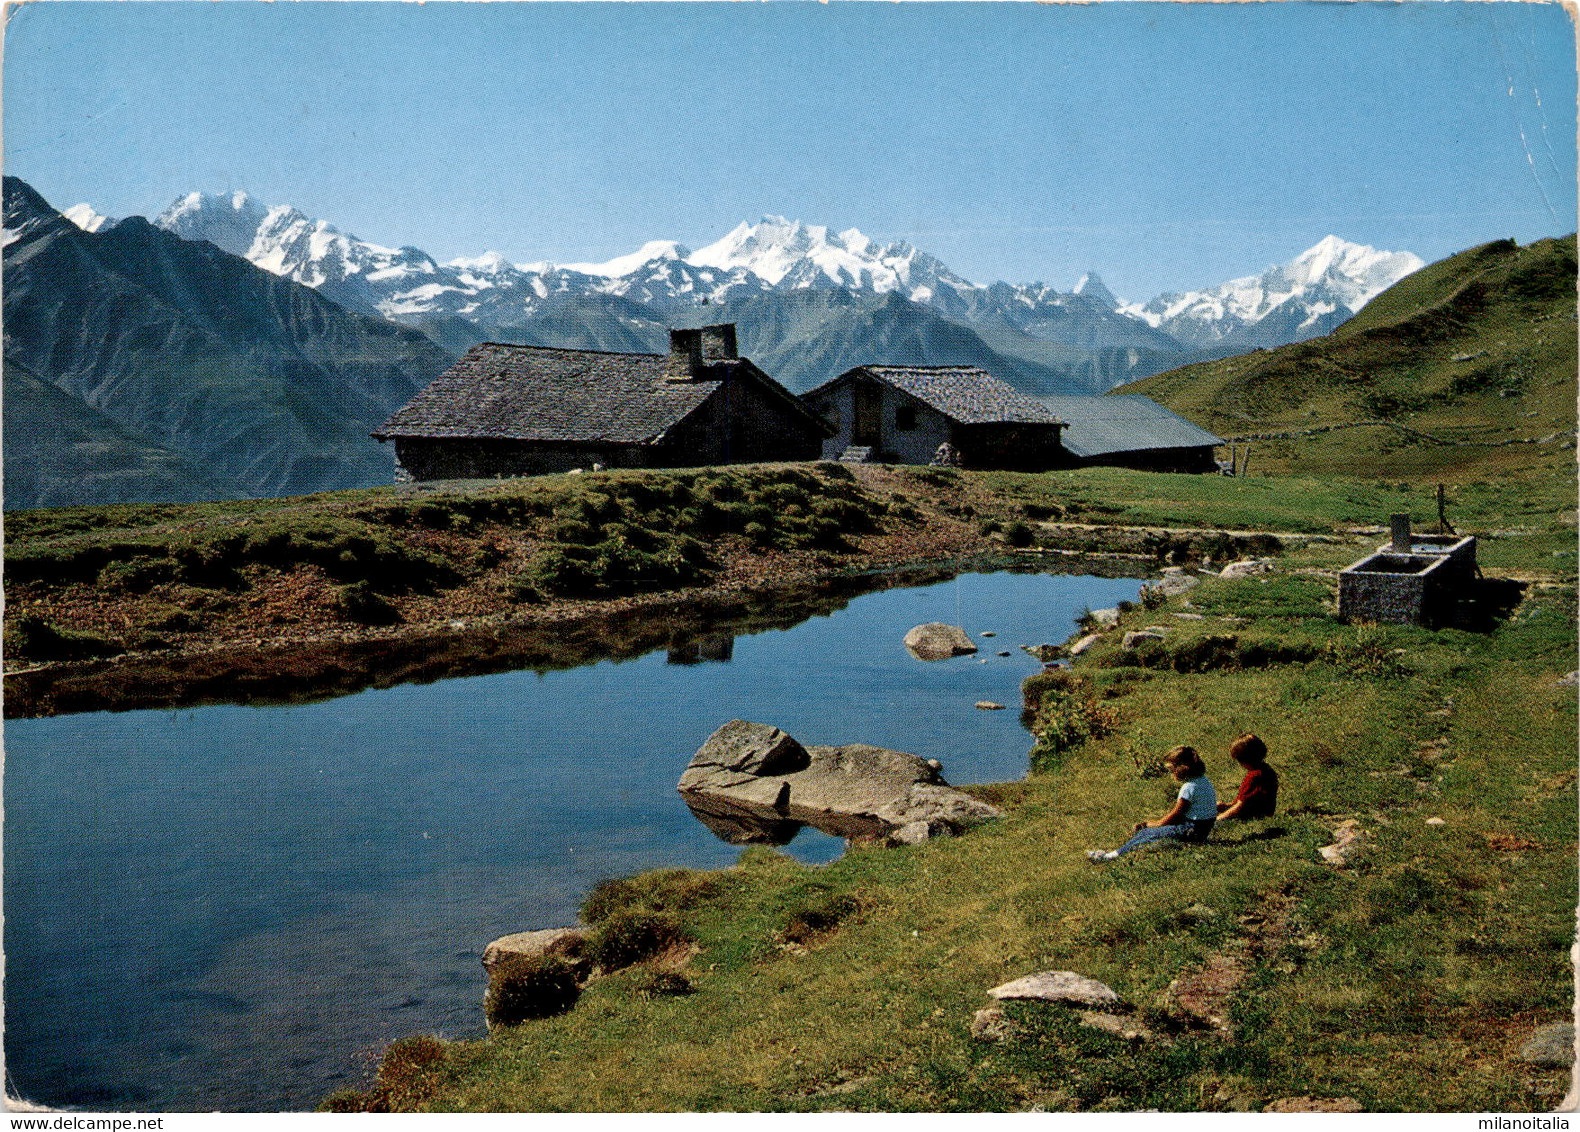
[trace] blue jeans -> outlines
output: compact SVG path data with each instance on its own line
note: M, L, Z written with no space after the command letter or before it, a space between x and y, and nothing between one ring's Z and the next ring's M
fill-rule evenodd
M1162 841L1204 842L1214 825L1213 819L1204 821L1189 821L1177 824L1157 827L1147 827L1135 832L1127 842L1115 851L1122 855L1144 846Z

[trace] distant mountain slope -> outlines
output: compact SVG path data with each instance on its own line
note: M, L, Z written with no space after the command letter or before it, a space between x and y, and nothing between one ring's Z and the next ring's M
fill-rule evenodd
M4 183L4 302L6 359L120 428L133 442L150 444L199 469L197 482L256 495L288 494L388 482L393 461L367 434L391 410L446 367L450 356L415 330L347 312L314 291L269 273L208 243L186 241L135 217L91 233L66 220L24 183L8 176ZM155 476L144 499L191 497L166 476ZM44 429L43 415L60 410L63 431L69 428L61 401L35 398L35 427ZM45 478L58 482L64 473L45 470ZM79 411L70 427L86 427Z
M1572 473L1576 409L1576 239L1571 235L1518 247L1512 240L1487 244L1439 261L1395 284L1330 334L1309 341L1175 369L1125 386L1122 391L1146 394L1224 437L1305 433L1310 435L1257 444L1261 466L1404 475L1488 475L1500 468L1546 466Z
M85 502L194 501L243 497L245 493L235 484L210 474L190 460L137 435L10 359L4 363L4 503L7 509L70 505Z
M791 389L800 393L861 364L975 364L1030 393L1079 391L1087 388L1073 365L1064 368L1019 357L989 347L973 330L944 318L926 306L909 301L896 292L866 296L837 288L755 296L690 312L688 323L735 322L741 352Z

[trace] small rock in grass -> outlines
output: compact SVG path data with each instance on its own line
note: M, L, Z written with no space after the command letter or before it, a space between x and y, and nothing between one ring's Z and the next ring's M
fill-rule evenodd
M1160 633L1148 629L1126 632L1122 639L1122 647L1129 649L1145 643L1162 641L1164 636Z
M1340 823L1336 830L1335 843L1318 848L1319 855L1328 863L1343 867L1360 851L1367 836L1356 821L1352 819Z
M1538 1028L1520 1048L1519 1056L1522 1061L1540 1066L1557 1067L1573 1065L1575 1058L1575 1025L1569 1022L1547 1024Z
M1100 639L1100 634L1093 633L1082 637L1069 648L1069 655L1073 657L1081 655Z
M975 706L978 709L992 711L1005 710L1005 705L992 701L985 700L976 702Z
M1556 682L1561 687L1580 687L1580 670L1568 672Z
M1435 816L1426 819L1425 824L1432 826L1442 826L1446 824L1445 819Z
M1229 579L1247 577L1268 573L1272 568L1271 560L1260 558L1250 558L1227 564L1219 573L1220 578Z
M1262 1111L1272 1113L1357 1113L1364 1111L1358 1100L1350 1097L1327 1098L1302 1097L1281 1098L1268 1104Z
M1076 1006L1110 1009L1126 1009L1125 1001L1110 987L1098 981L1071 971L1045 971L1016 979L991 989L987 992L992 998L1053 1002Z
M970 1027L970 1034L973 1039L986 1042L997 1042L1007 1040L1016 1035L1017 1027L1001 1008L989 1007L977 1011L973 1017Z
M1121 615L1117 608L1108 608L1106 609L1094 610L1090 612L1090 617L1093 623L1100 626L1111 627L1118 624Z

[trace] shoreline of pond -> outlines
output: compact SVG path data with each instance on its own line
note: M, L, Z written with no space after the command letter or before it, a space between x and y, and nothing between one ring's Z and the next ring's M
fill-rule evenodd
M666 591L601 600L555 601L528 611L515 610L439 625L410 625L313 634L264 645L200 643L177 651L127 653L111 658L46 663L4 675L4 718L19 719L92 712L179 708L225 704L261 706L323 701L369 689L525 669L547 671L639 656L659 648L683 648L722 630L741 635L783 628L838 610L857 596L892 588L926 585L977 570L1126 577L1137 572L1137 553L1086 550L1063 552L1057 557L999 549L942 558L865 562L830 571L797 572L784 579Z

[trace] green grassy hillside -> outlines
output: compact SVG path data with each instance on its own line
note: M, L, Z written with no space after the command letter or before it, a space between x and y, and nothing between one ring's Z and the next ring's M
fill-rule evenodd
M1510 240L1491 243L1434 263L1395 285L1332 333L1323 338L1181 368L1128 385L1119 391L1147 394L1226 438L1281 437L1253 442L1252 470L1354 474L1357 466L1374 475L1457 482L1572 467L1576 392L1576 241L1573 235L1520 247Z

